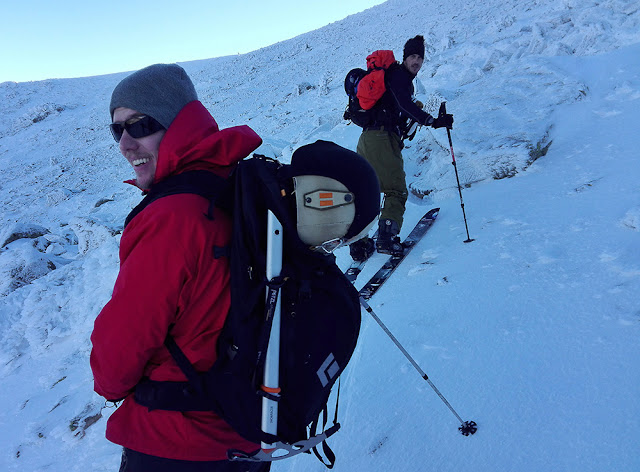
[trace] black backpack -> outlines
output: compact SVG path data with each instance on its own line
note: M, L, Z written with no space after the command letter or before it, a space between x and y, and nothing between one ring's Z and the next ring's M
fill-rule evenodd
M374 110L364 110L360 105L357 95L357 88L360 81L368 72L365 70L360 68L356 68L349 71L346 75L344 85L345 91L348 97L348 103L345 111L343 117L345 120L349 120L358 126L364 128L372 122Z
M319 418L323 417L323 430L327 422L327 403L333 386L349 361L356 346L361 320L358 293L337 266L334 255L313 250L298 237L294 191L294 176L353 161L357 168L349 168L345 175L357 174L349 190L356 188L349 198L361 199L355 219L362 226L364 221L377 215L379 190L375 173L362 157L333 143L321 141L296 150L290 166L258 155L240 162L231 177L226 180L206 171L192 171L171 177L156 185L128 218L127 222L157 198L178 193L196 193L210 200L211 209L214 205L232 213L233 232L231 248L215 248L216 257L230 256L231 280L231 309L217 343L218 358L210 370L201 374L196 371L169 333L165 344L189 381L185 382L159 382L145 379L136 387L135 400L148 408L178 411L213 411L223 418L243 437L252 442L270 444L278 451L228 451L229 460L277 460L312 449L328 468L332 467L336 458L323 441L338 430L337 409L332 427L316 434ZM281 301L279 392L269 392L262 388L266 352L278 293ZM283 226L283 257L281 276L266 280L267 210L272 212ZM277 434L267 434L261 430L262 402L265 397L278 402ZM315 447L322 443L328 463L323 460ZM298 160L312 163L296 169L296 154L302 152Z
M386 89L385 70L396 65L395 58L391 50L378 50L366 56L367 70L356 68L349 71L345 77L344 88L349 100L343 118L363 128L373 124L383 110L377 106ZM360 85L363 90L358 91Z

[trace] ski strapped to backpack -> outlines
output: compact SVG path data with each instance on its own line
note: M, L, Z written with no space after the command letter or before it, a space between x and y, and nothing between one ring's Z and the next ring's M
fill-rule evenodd
M213 248L217 257L230 256L231 286L231 308L217 342L217 360L207 372L197 372L169 332L165 345L188 380L184 382L167 382L145 379L136 387L135 400L148 408L178 411L214 411L245 439L263 446L255 451L228 451L229 460L273 461L286 458L311 449L320 457L317 446L323 445L328 467L332 467L335 457L324 441L338 430L336 397L334 424L326 429L329 396L336 381L347 365L356 346L360 324L360 308L357 292L337 267L332 250L362 237L374 222L379 210L379 187L375 172L361 156L330 142L319 141L294 151L290 166L260 155L241 161L229 179L225 180L205 171L193 171L174 176L156 184L127 221L155 199L178 193L195 193L208 199L210 203L231 213L233 224L232 241L229 249ZM323 416L322 431L315 432Z
M396 62L393 52L389 50L376 50L366 58L367 70L357 68L350 70L345 78L345 91L349 99L348 105L344 115L345 119L350 120L357 125L361 127L366 127L372 120L373 109L383 95L386 91L385 76L386 69Z

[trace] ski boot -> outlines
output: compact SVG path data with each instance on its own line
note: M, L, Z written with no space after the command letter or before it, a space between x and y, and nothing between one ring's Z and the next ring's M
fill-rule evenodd
M349 245L350 251L350 255L354 261L362 262L367 260L371 256L375 250L375 247L373 239L368 237L365 237Z
M404 252L404 247L401 242L399 237L397 235L399 232L399 227L397 223L391 219L379 220L379 231L378 238L376 241L376 249L378 253L386 254L394 256L401 256Z

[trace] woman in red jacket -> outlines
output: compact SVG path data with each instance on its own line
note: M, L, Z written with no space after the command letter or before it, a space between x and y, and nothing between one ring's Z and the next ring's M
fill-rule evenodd
M215 344L230 305L229 268L226 258L215 259L211 247L228 245L231 229L230 219L214 208L214 219L207 219L208 200L194 194L177 194L158 199L128 219L120 244L120 268L111 299L96 318L92 337L91 367L93 371L95 391L110 401L124 400L107 422L106 438L124 447L121 472L146 471L268 471L269 463L228 462L227 449L256 450L259 446L245 441L225 422L212 412L151 411L135 402L132 391L143 376L153 380L178 381L186 380L163 344L168 330L198 371L206 371L216 360ZM111 130L122 154L133 167L137 178L131 182L145 192L168 177L190 170L207 170L226 177L232 167L262 144L259 136L246 125L220 130L214 119L199 101L191 80L179 65L155 64L126 77L113 91L110 106L112 121Z

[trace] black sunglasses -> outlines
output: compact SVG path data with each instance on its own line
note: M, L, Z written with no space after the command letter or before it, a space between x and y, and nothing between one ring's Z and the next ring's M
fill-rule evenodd
M116 142L120 142L124 131L126 130L130 136L137 139L145 137L165 129L158 121L147 115L142 115L131 118L122 123L111 123L110 128L112 135Z

